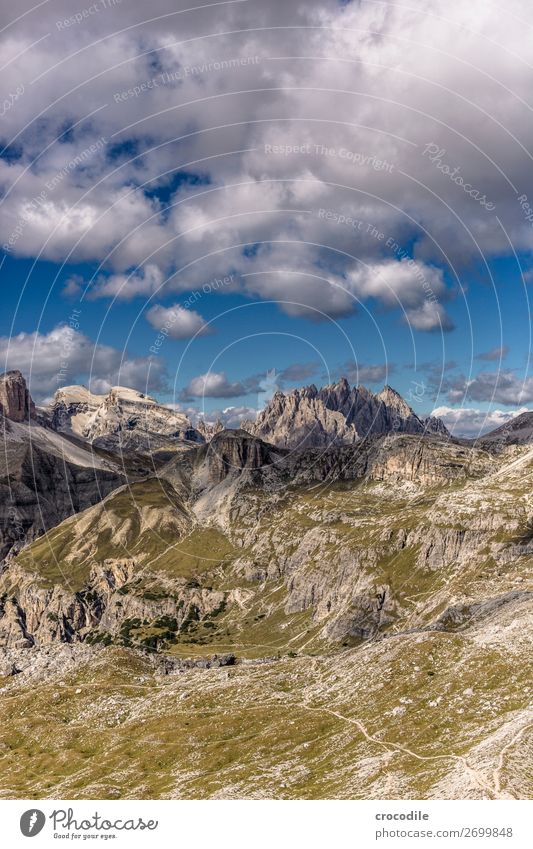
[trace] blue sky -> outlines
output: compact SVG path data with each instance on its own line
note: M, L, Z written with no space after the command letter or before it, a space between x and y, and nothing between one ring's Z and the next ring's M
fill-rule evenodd
M533 378L529 376L533 174L527 140L531 138L530 83L520 24L511 14L506 21L480 0L468 13L461 5L429 1L419 15L403 8L338 2L223 4L209 12L157 0L149 22L139 7L110 8L62 28L69 4L56 0L14 23L8 7L0 4L6 91L0 133L0 233L3 304L0 345L4 366L25 371L38 402L47 400L62 382L83 382L102 393L119 380L186 409L204 409L211 415L232 407L231 417L253 415L263 402L262 379L274 368L279 388L334 381L343 374L376 390L388 381L422 414L435 409L462 434L497 425L533 403ZM154 342L170 317L170 333L154 348Z
M485 370L492 360L476 358L502 345L508 348L502 364L520 376L526 373L530 326L527 310L516 311L516 302L524 298L522 276L514 258L496 260L491 266L496 286L478 280L475 272L462 281L465 291L448 308L456 329L444 334L428 334L413 329L401 320L401 310L385 310L370 300L353 315L317 321L286 315L277 304L238 295L203 294L195 304L207 322L212 322L213 333L193 339L165 339L157 358L165 362L168 376L156 393L162 400L177 400L176 395L197 375L211 371L224 372L232 382L261 377L269 369L279 373L296 363L306 367L292 379L280 379L284 389L310 382L319 384L333 381L344 374L355 380L353 362L359 363L364 383L377 390L387 381L407 397L411 391L417 411L429 412L446 394L436 395L435 376L446 382L460 374L475 375ZM5 293L0 332L4 337L38 330L45 336L79 310L80 329L88 337L137 357L147 357L158 333L147 321L144 296L127 302L66 296L54 281L57 274L63 283L74 274L89 280L95 267L83 263L62 268L54 263L6 257L2 271L11 282ZM255 390L248 393L224 397L224 405L255 405ZM205 410L219 409L221 398L204 398ZM87 378L84 373L73 369L69 383ZM369 365L381 365L383 374L366 372ZM183 292L178 302L186 302L191 292ZM480 409L489 409L491 403L479 401ZM423 400L419 398L421 382L425 385ZM177 301L174 297L167 299L169 305ZM468 333L470 321L475 333Z

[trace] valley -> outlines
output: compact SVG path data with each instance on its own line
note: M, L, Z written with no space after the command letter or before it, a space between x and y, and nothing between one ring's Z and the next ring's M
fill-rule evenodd
M0 580L1 695L10 718L0 731L0 748L5 767L0 785L1 796L76 798L475 798L524 798L531 791L532 691L530 668L532 609L533 448L522 440L454 440L433 424L429 433L403 401L394 400L397 427L339 440L339 417L348 422L344 384L327 396L339 398L331 444L315 444L312 415L319 415L321 442L328 419L314 393L310 409L296 397L307 435L301 447L288 447L286 437L239 430L204 431L153 409L153 403L116 390L90 412L99 421L98 434L80 418L80 409L33 411L27 403L20 423L5 415L6 489L21 481L20 447L57 477L56 463L62 462L65 485L76 494L82 468L100 496L75 495L62 515L49 511L45 527L28 510L23 538L13 541L4 522L6 553Z

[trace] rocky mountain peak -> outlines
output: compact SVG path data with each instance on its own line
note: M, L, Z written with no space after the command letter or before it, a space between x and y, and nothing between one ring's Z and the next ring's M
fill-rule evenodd
M28 390L25 378L19 370L11 370L0 376L0 413L8 419L15 422L23 422L35 416L35 406Z
M224 429L224 425L220 419L218 419L214 422L207 422L203 419L200 419L197 424L196 428L207 443L218 433Z
M50 410L52 427L58 431L71 431L78 435L83 435L86 426L91 417L104 402L107 396L92 393L89 389L82 385L64 386L56 391Z
M191 422L185 414L160 404L152 397L142 392L122 386L113 386L107 395L95 395L83 386L69 386L61 389L56 393L50 411L52 425L56 430L74 433L91 441L102 438L115 437L120 434L155 434L200 442L204 441L204 437L192 427Z
M351 387L347 379L343 377L336 382L318 389L313 385L284 394L278 391L265 409L260 414L255 423L245 423L251 433L279 446L292 448L327 447L331 445L352 444L364 436L394 432L420 434L429 431L434 434L448 435L446 429L433 422L428 427L413 411L398 392L387 384L380 393L375 394L363 386Z
M335 383L327 385L320 390L320 396L328 408L342 412L346 405L349 405L352 392L349 382L345 377L341 377L339 381Z
M299 390L301 398L313 399L317 397L318 393L318 388L313 384L308 385Z
M529 444L533 442L533 412L525 411L508 421L504 424L477 439L482 444L487 444L496 447L503 448L508 445L514 445Z
M428 434L439 435L444 437L449 438L451 435L448 429L444 423L441 419L435 416L428 416L424 421L424 425L425 429Z
M245 423L251 433L260 438L284 448L322 447L335 444L353 444L358 438L357 431L338 410L331 409L324 400L325 390L318 390L315 384L300 389L296 389L286 395L280 392L276 392L269 404L259 415L254 423Z
M389 385L387 383L384 387L375 397L387 406L402 412L406 416L412 415L413 411L399 393Z

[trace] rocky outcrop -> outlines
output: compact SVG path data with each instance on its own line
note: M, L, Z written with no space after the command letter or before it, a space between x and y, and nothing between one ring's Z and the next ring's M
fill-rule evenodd
M17 370L12 370L0 376L0 412L5 418L14 422L23 422L35 416L35 406L32 400L24 378L21 372Z
M338 445L350 445L365 437L393 433L449 435L441 420L422 421L395 390L388 386L376 395L363 386L351 387L346 379L342 378L339 382L318 389L313 385L284 394L278 391L256 421L243 423L243 427L256 435L281 447L302 449L314 447L326 447Z
M106 396L93 394L83 386L68 386L60 389L55 393L54 399L49 410L50 422L53 429L62 432L72 432L82 437L88 425L98 409L104 402Z
M21 648L47 645L57 642L69 643L86 641L96 643L112 638L123 644L151 646L142 628L155 628L155 636L160 632L159 640L171 638L192 621L197 621L218 611L225 602L226 594L190 584L185 581L178 582L167 595L130 591L130 585L137 577L138 567L134 560L107 560L102 563L93 565L86 586L75 592L60 584L49 587L43 586L38 576L22 569L15 563L11 564L0 578L0 648Z
M429 435L433 435L440 436L444 438L451 438L450 432L440 417L430 416L424 420L424 426L425 432Z
M499 427L476 440L476 442L486 446L492 450L500 450L504 448L508 445L524 445L533 443L533 412L524 412Z
M500 596L488 599L479 603L469 604L465 603L448 607L439 617L436 622L429 625L426 630L449 631L463 630L492 616L503 608L520 604L529 604L533 599L533 591L513 591Z
M125 476L110 462L105 461L82 445L42 426L35 420L21 423L3 419L3 449L0 453L0 562L11 551L15 552L69 516L96 503L124 482Z
M124 482L124 476L115 471L79 466L61 459L55 455L41 450L35 446L20 446L16 456L12 455L8 468L0 461L3 468L0 477L0 561L12 550L17 551L49 529L54 527L69 516L95 504Z
M424 432L423 424L413 411L397 392L388 385L379 393L375 394L363 386L350 388L347 378L342 378L339 382L322 388L318 395L328 409L339 412L345 417L347 424L352 425L361 437L394 432L415 434Z
M243 426L256 436L283 448L298 449L355 443L360 438L354 426L348 423L343 413L328 408L316 387L312 385L285 395L281 392L276 393L266 408L260 413L255 422L246 422Z
M277 456L270 445L242 430L225 430L218 433L213 437L206 450L202 454L205 458L209 483L213 485L219 484L227 478L239 475L244 471L251 472L258 472L272 464Z
M462 446L435 438L419 438L406 436L386 436L376 441L369 455L368 465L366 473L370 479L375 480L404 482L409 481L425 487L445 484L457 480L464 480L476 470L484 471L490 468L490 459L482 452L473 452Z
M217 434L225 429L224 424L218 418L216 422L207 422L203 419L200 419L197 424L196 428L207 443Z

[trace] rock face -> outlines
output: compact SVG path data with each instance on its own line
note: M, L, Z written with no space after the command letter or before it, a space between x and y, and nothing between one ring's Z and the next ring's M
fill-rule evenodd
M60 389L56 392L50 409L51 425L55 430L62 432L71 432L83 437L86 428L94 416L99 407L104 403L106 396L93 394L83 386L69 386Z
M397 392L388 385L379 393L375 394L363 386L350 388L347 380L343 377L338 383L327 386L320 390L320 396L326 406L331 409L337 410L345 416L347 422L355 426L361 436L393 432L410 433L422 433L424 429L421 421Z
M223 430L214 436L208 446L205 457L205 461L208 471L209 482L215 485L223 481L229 476L239 474L243 471L259 471L273 463L275 455L270 445L242 430Z
M13 554L70 515L96 503L124 481L124 476L111 464L104 462L80 445L71 442L40 424L24 378L19 371L11 371L0 377L0 405L3 417L3 444L0 456L0 563L10 552Z
M476 440L479 444L486 445L494 449L503 448L507 445L523 445L533 443L533 412L524 412L501 426Z
M444 438L449 438L452 436L444 423L440 418L433 416L429 416L424 421L425 430L427 434L441 436Z
M91 458L87 456L86 465L80 465L41 447L33 440L25 442L21 440L9 444L8 449L0 458L0 562L10 551L14 553L69 516L98 502L124 481L124 477L118 471L90 464Z
M248 422L242 424L255 435L280 447L287 448L307 448L331 445L354 444L360 437L355 427L349 423L343 413L327 406L321 394L314 385L297 390L285 395L278 391L254 423Z
M177 598L153 599L127 593L127 585L135 578L136 566L133 560L110 560L93 566L86 585L82 590L75 592L67 586L57 584L52 588L40 586L31 575L14 566L1 582L4 593L0 599L0 647L20 648L45 645L56 642L70 643L83 641L91 633L101 626L106 634L117 636L124 622L151 621L163 618L175 622L176 630L192 616L207 616L218 609L224 600L224 593L183 586Z
M84 387L79 386L63 387L56 394L50 412L52 426L59 431L72 432L92 442L119 435L127 441L132 434L150 434L176 439L203 443L204 437L191 424L187 416L159 404L152 398L140 392L123 387L115 387L105 396L94 395Z
M126 485L106 453L103 459L94 447L103 439L131 434L187 439L186 418L131 390L115 389L102 399L78 388L60 391L50 417L57 430L24 422L7 421L0 519L2 554L12 549L0 586L0 630L9 646L81 640L100 634L111 639L127 639L131 629L139 632L139 639L171 640L180 631L188 632L196 616L217 618L221 606L237 605L225 621L231 629L236 610L256 592L249 586L265 581L277 582L285 597L277 614L289 615L310 612L327 640L367 639L388 628L408 603L400 589L418 570L426 581L457 564L475 563L493 542L492 534L517 531L516 519L491 515L489 525L477 526L478 510L470 509L468 484L487 477L494 469L493 453L443 437L439 422L422 422L390 386L377 395L343 381L320 390L313 386L284 395L278 392L260 418L257 429L273 434L282 448L242 429L218 431L207 444L187 440L184 449L165 454L155 474L149 471ZM465 510L447 527L448 515L463 489L468 495ZM452 499L436 510L436 491L451 489ZM528 547L517 538L508 554L516 559ZM399 559L400 577L392 571L392 558ZM259 606L252 620L260 623L264 610ZM491 556L501 564L503 555L495 548ZM72 434L76 427L84 432L86 441ZM202 640L216 624L208 622ZM45 541L37 538L53 526ZM402 505L389 510L395 498Z
M0 414L11 421L18 422L23 422L35 416L35 407L27 387L26 382L21 372L17 370L12 370L0 376Z
M428 428L427 424L421 420L395 390L387 386L377 395L362 386L351 388L347 380L343 377L338 383L325 386L319 390L313 385L285 394L278 392L254 423L242 423L253 434L282 447L293 448L326 447L333 445L350 445L367 436L393 433L424 434ZM435 420L428 426L432 434L446 435L447 431L440 421Z
M196 429L207 442L208 442L218 433L224 430L224 424L219 420L213 423L207 422L203 419L199 419Z

